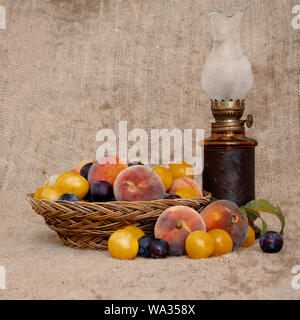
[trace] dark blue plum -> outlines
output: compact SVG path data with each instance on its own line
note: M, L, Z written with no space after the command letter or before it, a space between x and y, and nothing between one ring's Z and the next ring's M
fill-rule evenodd
M63 194L57 199L60 200L72 202L79 201L78 197L75 194L71 193L66 193L64 194Z
M169 253L169 246L168 242L162 239L158 238L154 239L153 239L151 243L149 248L151 257L155 259L161 258L165 258Z
M88 163L83 166L82 167L80 171L80 175L84 177L87 181L88 177L88 174L90 169L93 164L92 162L90 163Z
M266 231L260 238L259 243L262 250L266 253L274 253L278 252L282 249L283 245L283 239L281 235L277 232L273 231Z
M136 165L144 165L142 162L138 161L133 161L129 163L128 162L128 167L130 167Z
M150 250L150 245L154 238L153 236L146 235L141 237L138 240L139 246L138 255L146 258L150 258L151 257Z
M114 197L113 188L110 182L109 182L105 180L98 180L100 181L96 181L92 186L91 191L91 195L92 201L101 202L106 201L110 201Z
M177 199L181 198L179 195L175 194L170 194L172 195L167 195L163 198L166 199Z

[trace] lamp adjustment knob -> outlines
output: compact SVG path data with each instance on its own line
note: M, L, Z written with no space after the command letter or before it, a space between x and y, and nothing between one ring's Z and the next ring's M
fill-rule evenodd
M250 114L248 114L246 118L247 119L243 121L245 122L247 127L250 128L252 127L253 123L253 116Z

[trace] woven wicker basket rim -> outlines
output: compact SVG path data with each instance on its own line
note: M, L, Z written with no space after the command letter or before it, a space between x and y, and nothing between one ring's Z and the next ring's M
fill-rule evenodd
M57 232L59 237L65 245L78 248L101 249L107 249L107 242L110 235L115 231L128 225L135 225L139 227L146 233L153 233L154 226L157 219L162 212L168 208L177 205L189 206L199 212L207 205L211 202L211 194L207 192L203 191L204 197L199 198L181 199L163 199L148 201L121 201L99 202L87 202L83 201L71 202L60 200L55 201L33 198L33 194L27 194L27 199L35 212L43 217L48 227Z
M33 199L38 202L51 203L64 204L69 204L84 205L89 204L100 205L105 207L106 205L116 207L121 205L122 206L134 206L134 204L150 205L152 203L156 203L163 202L167 203L176 202L185 202L190 200L194 201L205 200L209 200L210 202L212 195L208 192L204 190L203 191L204 196L202 197L197 197L185 199L160 199L145 201L117 201L95 202L81 201L71 202L63 200L56 200L56 201L44 199L37 199L33 197L34 193L30 193L26 195L27 199Z

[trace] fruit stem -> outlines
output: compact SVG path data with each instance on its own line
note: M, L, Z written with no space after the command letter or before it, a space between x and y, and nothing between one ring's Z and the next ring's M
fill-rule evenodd
M238 217L235 215L232 216L232 221L233 223L237 223L238 221Z
M181 229L183 226L182 222L181 221L177 221L176 223L176 227L177 229Z

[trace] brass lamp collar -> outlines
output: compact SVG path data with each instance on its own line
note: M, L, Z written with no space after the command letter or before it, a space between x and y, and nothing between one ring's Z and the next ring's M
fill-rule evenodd
M211 109L214 117L216 121L211 124L212 132L220 132L229 131L244 132L244 123L249 129L253 123L253 116L249 114L245 120L241 120L244 110L244 100L238 100L234 101L231 99L227 101L223 100L219 101L215 99L216 100L211 100Z

